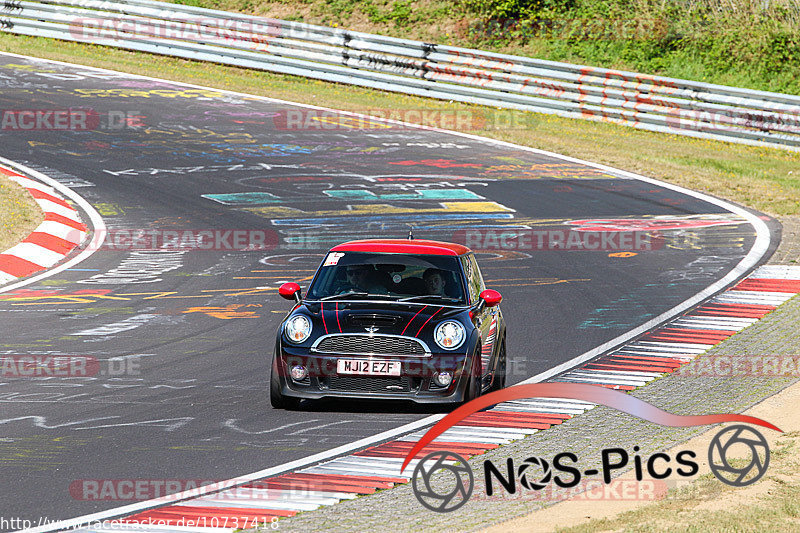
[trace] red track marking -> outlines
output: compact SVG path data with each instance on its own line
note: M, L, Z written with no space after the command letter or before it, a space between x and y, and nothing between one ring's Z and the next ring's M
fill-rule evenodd
M445 450L457 448L467 451L478 451L497 448L499 445L493 444L458 442L448 442L432 442L429 447ZM414 443L409 441L391 441L381 445L363 450L363 452L374 451L388 451L399 450L405 453L412 448Z
M598 386L615 390L631 391L636 389L638 387L626 385L619 385L603 383L581 382L582 383ZM567 383L573 383L571 382L564 382Z
M23 242L35 244L55 252L66 255L68 253L74 248L76 244L56 236L47 233L35 231L22 241Z
M754 318L759 319L761 318L773 310L774 308L767 311L749 311L739 310L735 311L723 310L709 310L701 309L685 316L687 317L702 316L725 317L746 318Z
M671 328L667 327L656 331L661 334L668 334L691 335L706 336L715 335L727 337L737 332L734 330L723 330L701 329L679 328Z
M570 418L568 415L552 414L546 414L506 411L485 411L474 413L465 419L476 420L485 419L515 421L524 421L547 422L553 424L559 424L564 420Z
M481 454L488 450L499 446L495 444L485 444L454 442L435 442L426 446L426 449L429 453L435 451L447 451L457 453L465 456L469 456ZM358 452L352 455L363 457L405 457L414 445L415 442L395 441L383 445Z
M657 332L651 333L642 338L642 340L664 341L673 342L708 344L716 344L729 337L735 333L733 332L724 335L718 334L680 334L662 333L658 331Z
M34 198L39 199L47 200L62 206L71 210L75 210L69 203L62 199L58 197L37 189L30 188L28 191Z
M317 474L293 473L278 477L281 479L330 480L340 482L349 482L347 481L357 482L366 486L369 485L378 488L388 488L395 483L406 483L406 479L402 477L382 476L360 475L326 474ZM390 486L382 486L388 483Z
M796 293L800 292L800 280L775 279L763 278L758 278L754 279L745 279L733 288L737 290L779 292Z
M22 277L27 276L44 268L37 264L9 254L0 254L0 270L15 277Z
M49 221L58 222L84 232L87 231L87 226L84 224L55 213L49 212L45 214L45 221Z
M663 367L651 366L633 365L611 364L605 363L607 364L587 364L584 368L591 370L609 370L646 372L667 373L672 373L677 367Z
M602 361L613 361L620 360L620 362L632 363L636 362L662 364L679 367L692 359L689 357L682 358L668 357L655 357L632 355L620 354L618 355L610 355L603 358Z
M373 487L366 487L349 484L338 484L330 482L323 482L292 480L287 481L275 479L256 482L241 486L245 488L275 490L298 491L339 492L363 494L371 494L375 493L377 489ZM388 486L379 488L391 488L394 484L388 484Z

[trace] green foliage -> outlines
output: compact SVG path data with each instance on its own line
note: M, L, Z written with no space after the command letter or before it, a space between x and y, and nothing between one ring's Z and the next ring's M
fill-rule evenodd
M704 80L800 94L800 4L795 0L774 0L770 3L757 0L740 0L735 3L721 3L715 0L454 0L478 18L468 25L465 35L468 45L485 48L501 48L510 52L522 50L542 58L621 68L655 74Z

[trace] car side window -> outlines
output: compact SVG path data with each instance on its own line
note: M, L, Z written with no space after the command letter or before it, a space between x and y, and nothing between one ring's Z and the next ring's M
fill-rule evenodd
M485 289L484 282L474 255L471 254L462 258L462 262L466 276L468 288L470 296L470 302L474 304L478 301L480 293Z

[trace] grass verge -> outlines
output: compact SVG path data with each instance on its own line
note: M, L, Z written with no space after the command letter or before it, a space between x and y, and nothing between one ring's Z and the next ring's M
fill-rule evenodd
M0 175L0 253L6 250L24 238L40 224L44 219L43 213L29 193L24 188Z
M478 126L464 131L609 165L726 198L776 216L800 213L800 153L771 148L762 148L642 131L610 123L598 123L525 112L516 112L427 99L264 72L140 53L105 47L37 38L0 34L0 50L110 69L346 110L402 118L410 122L420 122L419 113L403 113L409 110L468 114L476 119L466 122Z

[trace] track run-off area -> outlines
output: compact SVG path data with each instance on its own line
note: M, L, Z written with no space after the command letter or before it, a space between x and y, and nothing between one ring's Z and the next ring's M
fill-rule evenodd
M291 305L276 294L281 283L295 280L305 288L328 248L355 238L406 237L411 223L417 238L462 242L475 250L488 287L501 291L508 330L508 385L551 377L640 333L735 282L767 256L777 242L777 225L769 218L687 190L598 165L476 137L349 115L258 97L0 53L0 110L4 110L0 155L73 189L102 217L107 233L105 244L72 267L20 287L0 290L0 359L60 357L90 360L90 372L61 375L14 375L15 365L4 364L0 382L0 460L2 515L33 521L70 519L162 495L165 488L210 483L281 466L429 418L432 410L408 404L327 401L304 404L299 411L272 410L268 397L270 363L277 327ZM146 481L146 494L92 495L80 489L89 481ZM58 127L53 118L66 111L68 128Z

